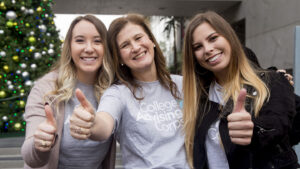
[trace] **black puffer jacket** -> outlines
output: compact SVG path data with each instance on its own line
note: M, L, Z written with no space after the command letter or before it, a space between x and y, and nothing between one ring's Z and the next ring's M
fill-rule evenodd
M295 169L299 166L297 161L297 157L290 144L289 138L288 134L291 128L293 118L295 114L295 100L293 92L293 89L284 76L281 75L274 72L270 72L266 73L260 73L261 79L267 83L270 91L270 97L269 101L265 103L261 109L257 118L254 117L253 108L253 100L247 97L245 105L246 110L252 114L252 119L254 123L254 129L251 144L247 146L241 146L232 143L230 139L227 124L227 116L232 112L233 106L232 101L229 101L221 110L219 104L210 101L207 110L200 109L205 106L199 105L199 111L208 111L201 124L196 126L193 152L194 164L195 169L207 169L207 158L204 144L206 135L210 125L218 119L220 119L219 131L223 146L226 154L230 169ZM246 87L248 94L256 95L255 90L251 87ZM207 96L201 99L207 99Z

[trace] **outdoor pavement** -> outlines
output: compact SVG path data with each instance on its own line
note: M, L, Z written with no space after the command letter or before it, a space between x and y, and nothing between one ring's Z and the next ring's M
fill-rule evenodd
M24 137L11 137L7 138L0 138L0 169L22 169L23 167L24 162L20 153L22 144L24 140ZM119 145L117 145L116 165L116 169L123 169L121 158L121 155Z

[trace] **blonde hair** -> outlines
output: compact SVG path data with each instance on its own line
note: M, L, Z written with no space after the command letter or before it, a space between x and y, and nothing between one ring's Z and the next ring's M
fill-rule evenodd
M111 24L108 31L108 41L109 47L111 51L112 56L115 70L116 70L116 76L120 82L124 84L129 88L130 88L135 98L141 100L144 98L139 98L135 95L136 89L140 88L139 84L135 81L130 69L127 65L121 66L121 58L119 50L119 47L117 43L117 37L120 31L129 23L131 23L139 26L143 29L150 39L155 45L154 51L155 51L154 61L156 66L158 79L163 86L170 90L172 95L176 98L179 98L178 94L178 90L176 84L172 80L168 71L166 67L165 59L159 45L156 40L149 27L147 22L143 16L138 14L129 14L125 16L115 19Z
M223 86L224 98L224 104L231 98L235 104L241 88L247 85L252 86L257 91L257 95L253 97L254 101L254 109L255 117L259 116L259 112L264 103L269 97L269 90L267 86L256 74L255 70L249 64L244 52L241 44L236 34L228 22L227 22L220 16L214 12L210 11L207 12L198 14L192 19L187 28L184 43L183 72L183 80L184 104L183 109L184 115L183 115L185 135L185 143L189 165L193 168L193 151L195 131L196 127L200 126L204 116L208 112L204 112L208 105L208 94L205 88L215 79L213 73L202 67L197 61L192 47L194 30L202 23L207 23L229 42L231 49L231 57L227 73L225 78L225 85ZM248 94L247 97L251 97Z
M58 76L55 82L55 90L47 95L51 98L52 102L55 101L56 107L58 110L59 103L69 100L73 95L76 82L76 67L72 59L71 52L71 46L72 34L73 30L77 23L83 20L87 21L93 24L100 35L103 43L104 49L104 54L102 64L98 71L98 75L94 85L95 95L98 102L105 89L109 87L112 83L114 78L114 72L112 66L112 62L109 51L107 43L107 30L105 26L99 19L92 15L86 15L84 16L80 16L74 19L71 24L69 28L63 45L62 52L60 59L57 61L52 70L57 72Z

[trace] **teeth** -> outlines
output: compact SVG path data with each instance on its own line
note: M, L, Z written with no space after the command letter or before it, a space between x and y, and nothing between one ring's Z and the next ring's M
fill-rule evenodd
M144 52L140 54L133 59L137 59L145 55L145 52Z
M87 61L93 61L97 59L95 58L82 58L82 60Z
M209 62L212 62L218 59L220 55L219 53L218 55L214 56L214 57L209 59Z

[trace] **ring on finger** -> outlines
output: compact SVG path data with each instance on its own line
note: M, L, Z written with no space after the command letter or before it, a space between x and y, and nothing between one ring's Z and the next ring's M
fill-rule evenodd
M43 139L41 142L42 142L42 147L47 147L46 143Z

